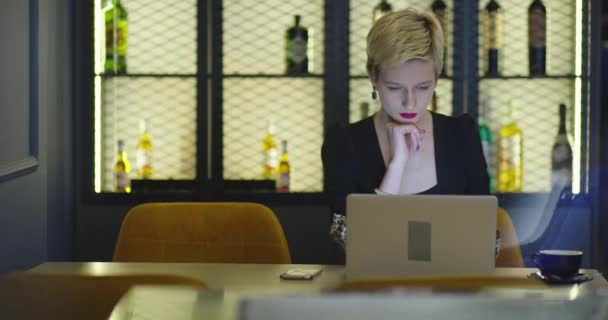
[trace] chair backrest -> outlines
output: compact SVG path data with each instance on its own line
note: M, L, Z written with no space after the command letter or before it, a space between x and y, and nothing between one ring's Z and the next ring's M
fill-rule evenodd
M288 246L281 226L272 210L263 205L254 203L185 203L149 203L136 206L129 211L124 219L116 244L113 261L120 262L196 262L219 263L291 263Z
M501 235L501 240L500 249L496 261L496 267L524 267L524 263L518 239L514 226L508 213L504 209L499 207L498 209L497 224L497 228Z
M174 275L157 274L135 275L115 275L99 276L72 274L56 274L25 272L15 272L0 277L0 308L4 319L108 319L118 301L133 285L170 285L189 286L199 289L206 288L205 282L192 278Z

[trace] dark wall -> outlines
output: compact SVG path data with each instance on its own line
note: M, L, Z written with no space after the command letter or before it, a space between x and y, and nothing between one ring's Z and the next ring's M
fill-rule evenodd
M37 103L37 98L30 99L30 92L36 91L36 79L29 76L29 66L28 53L36 48L30 47L30 7L26 1L12 0L3 2L3 13L0 22L0 42L13 44L0 50L0 61L3 61L3 71L0 75L0 150L4 150L0 156L0 165L3 174L12 174L0 183L0 272L31 266L44 260L46 254L45 231L46 215L46 149L43 143L37 155L35 149L30 150L30 142L37 142L43 137L35 132L45 127L43 123L30 123L29 116L38 112L45 114L46 109ZM27 167L31 168L23 171L19 169ZM37 160L39 165L35 166Z
M608 147L605 142L600 145L600 194L598 216L596 220L598 236L596 242L598 252L597 253L598 266L604 273L608 272L608 173ZM600 130L600 141L608 141L608 92L607 88L608 84L608 2L604 0L599 3L602 7L602 14L600 19L601 33L599 37L602 42L600 50L601 54L599 58L600 69L601 71L600 77L600 82L596 87L599 92L601 121Z
M40 15L40 65L41 101L48 106L48 113L40 120L45 122L47 127L41 134L46 135L47 155L47 181L46 185L47 201L47 261L63 261L72 259L74 202L73 177L74 166L73 131L73 114L71 98L71 32L71 0L38 0Z
M65 98L68 92L67 73L69 46L68 25L69 17L68 0L49 0L41 1L7 0L2 2L2 18L0 22L0 40L3 44L0 56L3 71L0 75L0 159L0 172L4 175L0 180L0 273L29 268L50 259L71 259L72 202L69 173L71 154L68 132L63 128L70 127L70 104ZM37 163L25 170L19 170L25 163Z

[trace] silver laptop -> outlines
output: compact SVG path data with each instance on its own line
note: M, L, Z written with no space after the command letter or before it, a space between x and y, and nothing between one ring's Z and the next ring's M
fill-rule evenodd
M495 253L497 218L497 199L493 196L402 195L351 194L347 197L346 220L347 229L346 244L346 277L350 279L380 277L411 276L440 276L492 274L495 269Z

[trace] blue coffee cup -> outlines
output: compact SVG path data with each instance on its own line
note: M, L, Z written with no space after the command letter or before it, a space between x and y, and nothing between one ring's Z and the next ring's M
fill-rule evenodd
M556 276L563 279L572 278L578 274L582 264L582 260L583 252L572 250L542 250L534 255L534 262L544 276Z

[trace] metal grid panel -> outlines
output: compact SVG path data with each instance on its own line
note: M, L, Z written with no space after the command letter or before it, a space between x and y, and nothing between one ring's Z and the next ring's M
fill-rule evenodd
M308 45L309 73L319 74L323 72L324 14L324 0L316 0L283 1L279 0L240 0L240 1L223 1L223 71L227 74L285 74L285 33L288 28L294 25L294 15L298 14L302 16L301 24L308 29L309 36Z
M140 0L121 0L128 14L128 36L127 67L128 73L180 74L195 74L197 69L196 57L197 37L197 0L156 0L152 1Z
M546 17L546 73L550 75L561 75L574 74L575 32L575 1L567 0L543 0L547 12ZM499 62L499 68L503 76L522 75L528 76L528 9L532 0L497 0L502 8L504 25L503 30L503 46ZM487 67L487 55L483 47L482 30L480 26L479 39L479 75L485 74ZM480 18L485 11L487 0L479 1Z
M103 78L101 89L101 129L101 143L102 191L114 191L113 168L116 156L117 140L121 139L125 141L125 150L132 165L131 178L137 178L135 173L136 157L136 147L139 137L139 120L146 119L154 148L152 152L153 179L195 179L196 162L196 78L152 78L125 76ZM188 75L197 73L197 0L157 0L152 2L140 0L121 0L128 14L127 59L127 70L129 74L139 74ZM97 40L104 44L102 31Z
M358 76L367 74L365 67L367 58L366 51L366 37L372 25L372 15L373 9L380 0L350 0L350 74ZM407 8L413 8L422 12L431 12L430 8L432 0L417 1L415 0L391 0L387 1L392 5L394 11ZM453 38L452 34L453 26L453 0L444 0L448 8L449 16L448 29L447 33L449 38L448 40L449 44L447 62L447 74L451 76L452 62L452 46Z
M551 156L553 142L557 134L559 121L559 103L565 103L568 108L567 132L572 136L572 106L574 87L574 81L567 79L513 79L505 80L493 79L480 82L480 94L486 95L491 98L491 104L487 112L488 121L496 143L501 128L508 122L508 101L514 98L517 103L516 114L516 122L523 132L523 192L545 192L550 190ZM491 158L488 162L496 177L497 166L495 143L492 147Z
M354 79L350 81L350 122L352 123L361 120L361 115L360 104L363 102L368 102L370 107L369 116L376 112L381 108L379 100L371 100L371 85L369 79ZM437 86L436 91L438 99L437 112L448 115L452 115L452 80L440 79Z
M136 146L140 135L139 130L139 120L146 119L153 146L152 157L153 179L194 179L196 175L196 80L192 78L131 78L117 77L104 79L102 83L102 146L103 190L110 191L114 190L113 171L117 148L117 141L122 138L125 142L125 148L132 166L131 179L136 178L135 167Z
M224 144L223 155L224 179L262 179L261 170L263 161L262 142L265 136L268 121L273 119L276 128L275 137L276 141L287 140L291 167L291 180L290 191L303 192L317 192L322 190L322 174L320 156L323 132L323 83L322 79L306 78L230 78L224 80L223 138Z
M546 74L555 78L533 78L529 76L528 41L528 9L532 0L497 0L502 9L503 19L502 47L499 57L499 67L500 77L489 79L483 77L487 71L488 57L483 42L483 29L480 25L478 37L479 43L479 74L481 78L479 86L479 98L488 97L492 100L487 116L495 141L489 162L495 176L497 170L496 155L496 145L501 127L508 121L508 102L513 99L518 106L515 120L523 132L523 192L546 192L550 190L551 156L553 142L557 133L559 119L558 112L558 103L565 103L568 108L568 120L567 127L568 133L572 138L573 128L572 115L575 96L574 80L570 76L574 75L575 31L575 2L567 0L543 0L546 10ZM479 22L481 23L487 1L479 1Z

